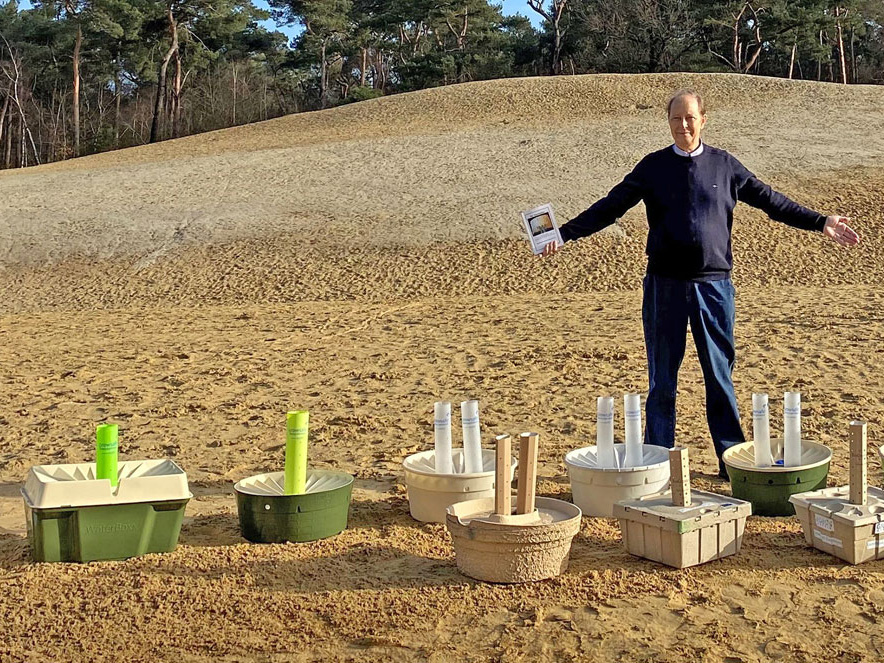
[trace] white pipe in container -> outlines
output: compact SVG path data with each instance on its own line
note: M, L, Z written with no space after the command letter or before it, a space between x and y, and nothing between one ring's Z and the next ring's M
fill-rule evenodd
M442 474L453 474L451 420L451 402L436 402L434 408L435 455L435 472Z
M624 416L625 420L626 451L624 467L639 467L643 464L642 441L641 403L640 394L628 394L624 396L625 408Z
M800 466L802 453L800 423L801 416L800 412L801 408L800 392L785 392L784 397L784 467L793 467Z
M752 394L753 431L755 462L756 467L770 467L773 463L770 441L769 399L767 394Z
M461 409L463 436L465 473L479 473L483 471L483 467L479 418L478 401L473 400L461 402Z
M616 467L615 451L614 446L614 427L613 423L614 409L614 397L598 397L597 402L597 461L600 468L612 468Z

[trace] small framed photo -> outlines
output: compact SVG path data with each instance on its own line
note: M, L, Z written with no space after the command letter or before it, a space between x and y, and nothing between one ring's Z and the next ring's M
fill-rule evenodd
M560 247L563 243L559 228L556 222L551 204L545 204L533 209L521 212L522 220L530 241L532 250L535 255L542 253L546 245L556 240Z

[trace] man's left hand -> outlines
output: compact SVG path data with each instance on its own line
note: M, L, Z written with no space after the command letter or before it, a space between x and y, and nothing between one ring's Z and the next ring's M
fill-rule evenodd
M851 220L847 217L832 215L827 217L823 231L824 235L841 245L849 247L859 244L860 238L857 233L846 223Z

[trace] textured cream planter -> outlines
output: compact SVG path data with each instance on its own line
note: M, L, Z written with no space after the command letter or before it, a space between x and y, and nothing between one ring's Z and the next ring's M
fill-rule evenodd
M579 530L582 514L578 507L557 499L535 497L538 435L532 433L521 435L519 463L519 489L514 510L512 504L510 461L511 457L509 435L498 436L495 456L498 473L494 497L452 504L447 511L446 524L452 538L458 569L467 576L488 582L513 583L536 581L558 576L566 569L572 540Z
M455 449L452 453L454 468L461 473L445 474L435 473L435 451L431 450L417 453L407 457L403 463L411 516L421 522L446 523L446 509L453 504L470 500L494 497L495 481L495 451L487 448L482 451L484 472L469 474L463 473L464 457L462 449ZM514 474L517 463L513 458L510 473L510 481Z
M666 488L670 478L668 449L653 445L642 445L643 463L640 467L623 467L626 451L625 444L614 444L617 468L598 467L597 447L593 445L571 451L564 457L569 474L573 502L588 516L614 518L614 505L620 501L637 499L647 495L658 493Z
M494 498L487 498L452 505L448 511L447 526L453 540L458 568L463 574L484 581L498 583L515 583L541 580L558 576L566 570L572 539L580 529L581 513L579 508L564 501L548 498L536 498L536 511L520 523L517 515L505 523L489 520L494 511Z

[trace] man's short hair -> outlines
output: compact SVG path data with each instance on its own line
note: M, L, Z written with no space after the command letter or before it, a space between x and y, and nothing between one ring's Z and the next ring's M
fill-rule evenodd
M687 96L693 97L696 100L701 117L706 114L705 104L700 93L691 88L683 88L672 94L667 104L667 118L671 113L671 108L674 102L678 99Z

